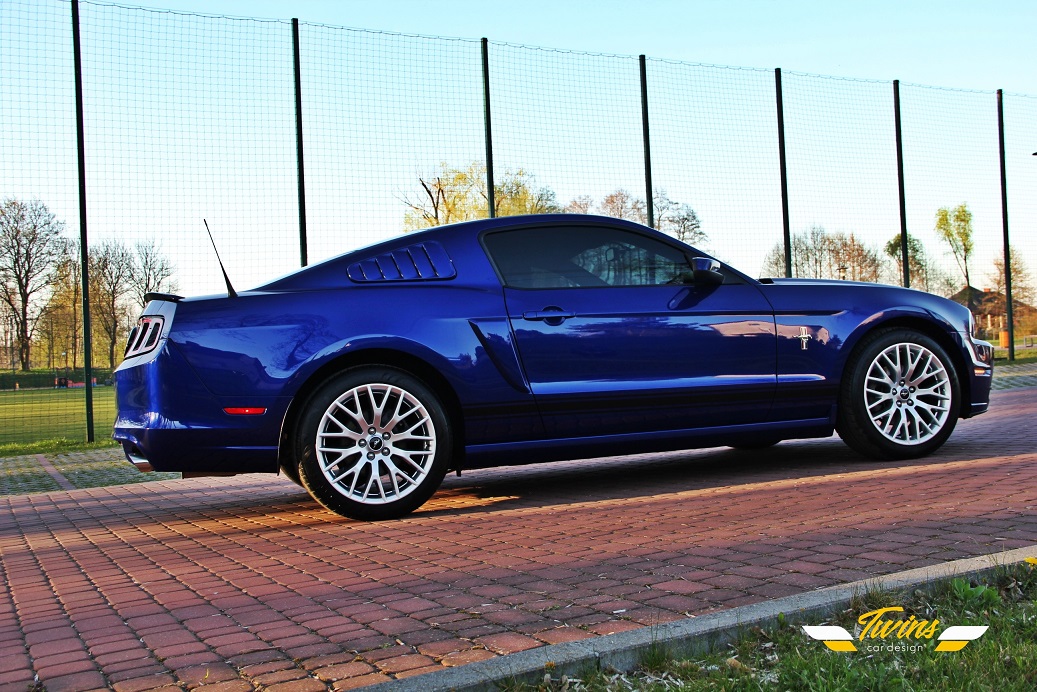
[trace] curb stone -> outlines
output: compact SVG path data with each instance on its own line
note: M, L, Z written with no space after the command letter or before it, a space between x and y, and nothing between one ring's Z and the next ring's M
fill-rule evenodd
M650 649L662 647L670 654L687 656L703 653L737 638L743 629L754 626L767 627L776 624L782 614L787 624L818 622L846 608L854 596L867 591L930 588L937 582L954 577L978 577L1037 555L1037 545L935 565L735 608L692 618L589 639L545 646L463 666L365 687L365 692L487 692L500 690L503 684L517 682L540 683L548 667L552 675L578 676L589 670L615 669L622 671L632 671Z

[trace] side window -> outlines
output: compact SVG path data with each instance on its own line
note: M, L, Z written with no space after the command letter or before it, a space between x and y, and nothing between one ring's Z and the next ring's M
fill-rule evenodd
M678 249L652 238L631 231L609 228L581 227L553 228L548 227L491 233L485 236L484 243L507 286L518 288L538 288L652 286L679 283L690 269L684 254Z
M681 282L681 274L689 271L689 266L683 254L667 245L648 238L630 233L622 233L580 253L572 258L573 263L599 278L608 286L654 286Z

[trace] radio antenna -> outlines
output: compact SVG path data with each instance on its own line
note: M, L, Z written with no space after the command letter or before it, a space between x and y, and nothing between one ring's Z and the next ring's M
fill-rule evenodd
M225 269L215 244L211 231L208 226L207 222L203 217L203 222L205 226L222 272L226 285L229 298L236 298L238 294L236 292L233 288L230 280Z

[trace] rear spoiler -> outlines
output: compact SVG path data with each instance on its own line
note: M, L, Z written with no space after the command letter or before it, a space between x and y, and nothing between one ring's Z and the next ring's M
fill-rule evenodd
M183 299L183 296L172 294L153 292L149 292L144 294L144 300L146 304L154 300L158 300L170 302L178 302Z

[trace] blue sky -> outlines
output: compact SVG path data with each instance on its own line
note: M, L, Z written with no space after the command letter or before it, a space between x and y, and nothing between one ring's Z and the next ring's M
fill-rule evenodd
M291 3L275 0L132 0L126 4L223 15L276 18L298 17L302 21L396 32L474 38L583 51L638 55L701 63L771 68L866 79L892 80L966 89L1009 91L1037 95L1037 3L1032 0L1004 0L981 2L974 0L831 0L823 1L785 0L623 0L525 0L521 3L477 0L300 0Z
M711 241L702 248L754 275L781 234L773 68L783 68L792 232L817 224L835 232L853 232L875 248L899 231L891 79L903 82L908 231L924 241L932 257L952 269L953 263L932 231L935 209L968 202L980 243L972 273L983 276L1002 247L994 89L1031 96L1005 98L1012 235L1030 268L1037 262L1037 156L1037 70L1033 69L1037 0L987 4L956 2L779 2L767 0L501 3L461 0L277 1L125 0L123 6L82 1L86 100L88 204L92 239L158 240L178 268L182 292L218 292L223 285L200 220L207 217L238 287L255 285L298 267L293 93L289 17L301 19L309 262L401 233L406 197L443 163L463 167L484 157L478 37L490 38L496 167L526 170L565 203L581 194L599 199L619 187L643 196L641 121L636 54L648 55L654 184L697 210ZM68 3L61 0L4 0L0 7L0 194L43 199L75 235L78 216ZM266 18L278 21L229 21L196 15ZM408 38L413 35L466 38L462 41ZM749 70L709 68L698 65L740 66Z

